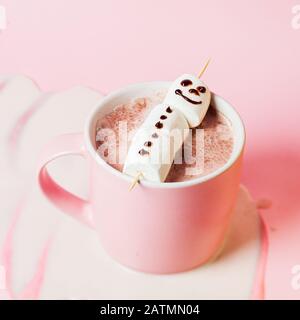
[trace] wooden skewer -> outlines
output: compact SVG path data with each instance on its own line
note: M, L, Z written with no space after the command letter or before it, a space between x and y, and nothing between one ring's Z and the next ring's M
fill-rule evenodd
M212 59L208 59L208 60L203 68L198 75L198 78L201 78L202 74L203 75L207 68L211 60Z
M142 172L139 172L134 179L131 185L130 186L129 191L133 191L131 190L139 183L140 179L143 175Z

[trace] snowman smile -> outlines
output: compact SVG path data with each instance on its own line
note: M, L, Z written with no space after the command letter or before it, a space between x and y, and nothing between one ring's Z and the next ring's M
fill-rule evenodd
M175 92L176 95L179 95L187 101L193 104L202 104L202 101L195 101L191 99L184 95L180 89L176 89Z

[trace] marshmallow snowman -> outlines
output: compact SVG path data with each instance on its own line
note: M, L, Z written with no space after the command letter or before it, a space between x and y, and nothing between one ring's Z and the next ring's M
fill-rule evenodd
M181 149L183 143L189 133L189 128L193 128L200 125L209 107L211 95L207 86L194 75L184 74L174 81L168 91L163 103L156 106L150 113L136 133L133 139L124 164L123 173L136 177L141 174L143 178L150 181L159 182L165 181L177 152Z

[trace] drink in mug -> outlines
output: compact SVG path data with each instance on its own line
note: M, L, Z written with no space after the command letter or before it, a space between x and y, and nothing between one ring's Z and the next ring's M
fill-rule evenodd
M120 153L126 156L125 148L119 148L120 140L119 129L120 121L126 124L129 144L133 134L153 106L162 100L171 82L151 82L134 84L109 94L97 105L87 120L82 134L69 134L58 137L46 145L40 159L39 174L39 183L44 193L55 205L96 231L105 250L117 261L124 265L140 271L154 273L171 273L185 271L201 265L213 257L222 245L228 228L238 191L245 136L243 124L239 116L232 106L219 96L212 94L210 109L200 127L193 129L187 143L188 149L192 150L189 161L183 157L182 163L173 164L166 181L162 183L143 180L130 193L129 188L133 178L122 173L122 161L118 160ZM57 158L69 154L77 154L86 158L89 164L90 186L89 199L82 199L65 190L52 179L47 170L47 163ZM103 135L99 129L107 129L108 136ZM117 155L117 161L111 161L113 154ZM196 139L196 129L200 132L200 138ZM114 136L115 141L109 137Z
M182 147L178 153L169 173L165 182L176 182L185 181L206 175L223 166L229 159L233 149L234 139L230 121L211 104L202 123L197 127L189 130L188 138L184 142ZM132 138L151 110L164 99L165 92L158 91L153 93L151 97L137 97L117 105L113 107L111 112L101 117L97 120L96 129L95 143L98 154L109 164L114 168L122 172L124 163ZM164 145L161 147L169 147L169 145Z

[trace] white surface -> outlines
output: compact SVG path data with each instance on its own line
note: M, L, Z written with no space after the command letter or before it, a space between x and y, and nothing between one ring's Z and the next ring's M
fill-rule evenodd
M94 233L57 210L43 197L33 176L37 154L44 142L54 135L74 131L81 131L86 115L102 96L98 93L86 88L74 88L68 91L47 96L38 110L30 119L22 133L22 137L15 149L7 147L7 138L19 115L28 108L28 104L39 98L40 93L32 82L22 77L10 79L10 85L3 88L0 92L0 146L1 150L0 165L1 174L0 185L1 198L0 205L0 245L1 247L16 206L27 190L26 200L15 233L13 247L13 289L18 293L32 277L42 249L50 235L54 240L50 249L44 282L40 298L92 299L127 298L178 298L207 299L211 298L222 299L246 299L250 297L259 254L259 225L255 205L245 190L241 188L232 226L225 249L218 260L193 271L180 274L159 276L142 274L127 269L119 265L106 255ZM72 191L85 196L87 192L86 165L81 158L72 157L59 160L50 168L56 178ZM6 161L13 155L14 162Z

